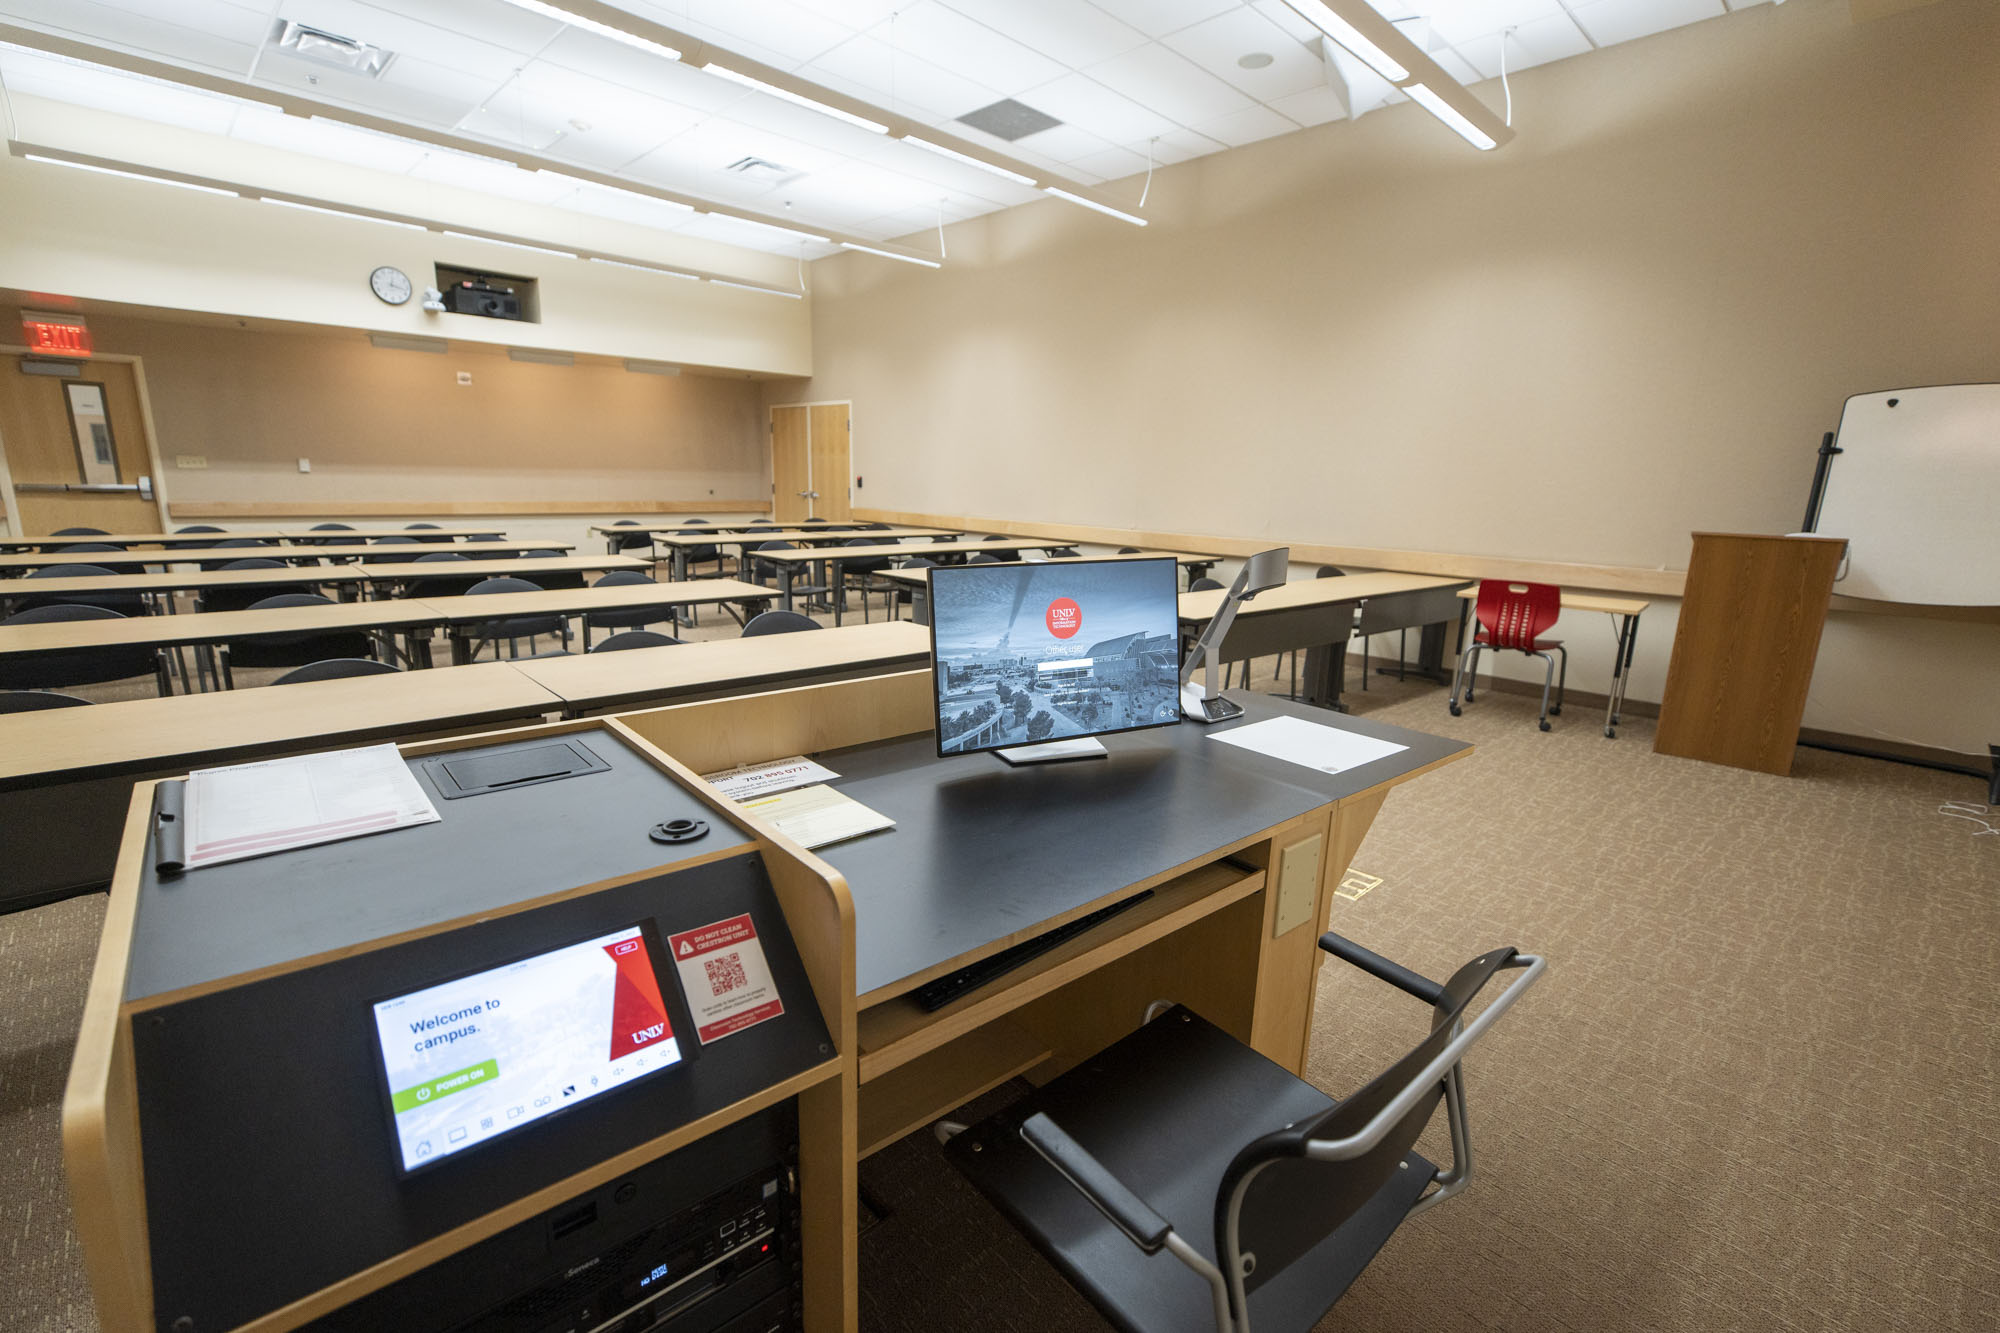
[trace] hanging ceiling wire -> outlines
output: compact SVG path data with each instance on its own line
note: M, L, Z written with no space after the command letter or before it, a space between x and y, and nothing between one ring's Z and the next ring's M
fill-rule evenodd
M1507 48L1508 40L1516 30L1513 26L1503 30L1500 41L1500 75L1505 96L1505 124L1511 128L1512 120L1512 108L1511 87L1508 80L1507 59Z
M1138 206L1142 209L1146 203L1154 170L1154 147L1158 141L1157 136L1148 141L1148 154L1146 179Z

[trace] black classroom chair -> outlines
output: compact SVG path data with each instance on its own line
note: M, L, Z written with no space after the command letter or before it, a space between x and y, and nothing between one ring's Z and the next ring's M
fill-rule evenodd
M740 637L752 637L822 629L821 625L809 617L795 612L780 610L770 610L754 616L745 624Z
M528 638L532 654L534 637L543 634L560 634L565 654L569 645L568 618L560 613L509 617L474 623L468 630L477 636L471 646L470 657L475 659L488 642L494 643L497 657L499 640L507 639L510 657L518 658L519 639ZM525 579L502 576L483 579L472 585L467 592L469 596L546 591L537 584Z
M1187 1008L1156 1004L1138 1030L976 1126L938 1125L947 1158L1118 1328L1156 1333L1306 1333L1331 1309L1402 1222L1466 1188L1472 1166L1461 1063L1465 1054L1541 975L1545 961L1506 947L1480 954L1441 986L1329 931L1319 947L1430 1005L1427 1036L1347 1099L1334 1100ZM1453 1162L1438 1168L1413 1149L1441 1103L1446 1108ZM1526 969L1474 1017L1466 1011L1498 971ZM1177 1263L1155 1260L1164 1248Z
M854 559L841 559L833 562L834 570L845 580L847 590L857 591L861 594L864 623L869 623L869 594L879 592L884 596L885 618L892 618L893 606L890 600L899 589L899 585L880 577L881 572L889 567L893 557L878 555ZM840 543L846 547L869 547L883 545L879 538L855 537ZM842 622L845 607L845 596L835 608L836 625Z
M289 672L273 681L273 685L285 685L386 674L398 673L399 667L371 659L334 659L310 663Z
M203 612L244 610L262 600L281 594L309 593L311 589L302 583L297 585L283 584L261 584L204 588L197 592L197 610ZM283 562L267 558L252 557L223 562L217 572L266 569L282 569L287 567Z
M424 577L413 579L402 595L413 598L464 596L480 580L477 576L446 577L440 574L428 574ZM469 562L470 557L455 551L436 551L415 556L412 563L424 565L439 565Z
M583 646L586 652L591 650L591 633L592 629L637 630L664 620L671 626L677 626L678 621L673 608L668 606L648 606L625 609L609 609L587 612L583 618ZM635 570L614 570L602 575L591 586L597 588L655 584L654 580Z
M89 705L91 701L74 696L49 690L0 690L0 715L39 711Z
M37 594L20 585L0 584L0 596L10 596L16 603L16 611L51 605L76 605L97 607L127 616L145 615L151 612L142 593L109 591ZM57 565L38 568L25 575L22 583L31 580L74 577L117 577L111 568L92 565Z
M417 522L406 525L404 531L415 533L436 531L440 525L427 522ZM415 539L425 543L451 542L451 538L447 536L420 536Z
M634 629L612 635L586 651L593 652L614 651L652 647L680 645L683 641L667 635L641 629Z
M227 641L220 646L219 673L226 688L234 688L233 669L239 666L247 668L293 668L327 660L372 657L376 652L375 642L369 633L358 630L320 631L307 630ZM247 610L258 611L301 606L337 605L330 598L309 592L284 592L263 597L249 605Z
M376 539L370 546L377 548L393 548L389 550L372 550L367 558L370 562L383 563L408 563L423 558L421 550L408 549L422 546L417 538L404 535L391 535Z
M155 648L137 645L100 647L33 656L0 658L0 689L34 690L114 682L151 675L154 679L159 695L172 693L165 656ZM0 620L0 628L41 624L72 623L126 618L113 609L86 605L54 604L31 608Z

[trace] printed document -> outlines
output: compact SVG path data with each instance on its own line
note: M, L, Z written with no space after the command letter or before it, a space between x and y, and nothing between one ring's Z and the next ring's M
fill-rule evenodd
M185 865L191 869L378 832L438 821L440 816L394 744L382 745L201 770L189 776L185 800Z

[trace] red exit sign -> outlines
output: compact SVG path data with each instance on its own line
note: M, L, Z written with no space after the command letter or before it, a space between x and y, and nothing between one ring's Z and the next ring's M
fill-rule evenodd
M84 357L92 354L92 343L85 319L75 315L22 312L22 325L28 349L37 353Z

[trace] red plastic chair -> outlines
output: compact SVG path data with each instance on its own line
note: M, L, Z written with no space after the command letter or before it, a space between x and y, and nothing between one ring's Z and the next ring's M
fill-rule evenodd
M1561 607L1560 589L1553 585L1487 579L1480 583L1476 607L1477 626L1472 644L1462 653L1454 679L1449 708L1453 716L1461 715L1461 686L1464 704L1473 703L1478 655L1487 649L1516 651L1545 660L1546 668L1539 727L1543 732L1550 731L1549 715L1560 714L1566 680L1567 654L1562 642L1539 637L1558 619ZM1560 654L1562 661L1559 677L1554 654ZM1549 697L1552 683L1556 693L1553 708Z

